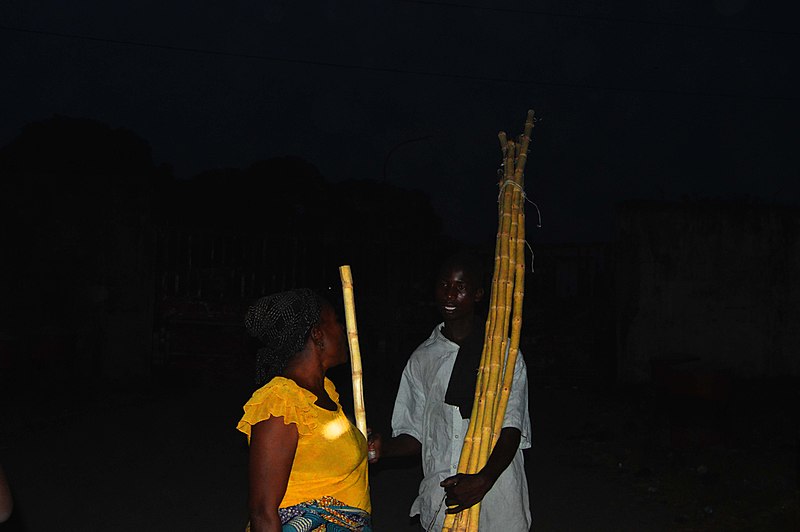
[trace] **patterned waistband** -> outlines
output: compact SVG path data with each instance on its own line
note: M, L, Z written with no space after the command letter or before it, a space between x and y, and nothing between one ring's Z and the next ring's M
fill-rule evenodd
M348 505L330 496L326 496L319 499L305 502L278 510L282 526L282 532L372 532L370 514L363 510Z

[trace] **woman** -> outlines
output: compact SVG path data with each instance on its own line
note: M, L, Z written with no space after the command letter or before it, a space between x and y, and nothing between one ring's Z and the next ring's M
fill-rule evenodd
M249 309L245 321L248 332L265 343L257 357L257 384L261 386L244 406L245 413L236 428L248 436L250 447L249 479L250 532L308 530L370 532L370 502L367 474L367 441L344 415L333 383L325 377L327 369L348 361L346 334L331 305L309 289L299 289L264 297Z

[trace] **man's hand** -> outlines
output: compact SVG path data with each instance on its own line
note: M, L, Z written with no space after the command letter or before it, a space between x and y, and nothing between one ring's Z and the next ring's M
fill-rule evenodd
M474 505L482 500L503 472L511 462L519 446L521 435L519 429L507 427L502 429L499 438L485 466L476 474L458 474L442 481L440 485L445 488L447 509L446 513L451 514L460 512Z
M446 496L445 502L448 507L446 514L452 514L460 512L480 502L493 485L493 482L482 473L474 474L463 474L459 473L442 481L440 485L445 488Z

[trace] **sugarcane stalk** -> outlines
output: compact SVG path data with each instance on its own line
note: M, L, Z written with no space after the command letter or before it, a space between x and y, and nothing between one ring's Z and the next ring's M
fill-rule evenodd
M515 365L519 350L522 320L525 273L524 257L517 265L515 276L515 283L514 304L509 351L506 363L506 369L503 381L503 386L500 393L498 409L498 414L494 417L493 438L495 444L499 437L505 412L511 392ZM518 246L518 250L520 254L524 253L524 213L520 213L520 236Z
M518 196L515 202L517 223L516 248L516 254L517 258L514 277L513 316L511 327L511 337L504 375L497 411L494 417L493 440L495 444L502 429L502 423L510 394L516 360L519 350L519 343L521 335L525 274L524 248L526 238L525 233L524 196L516 186ZM522 138L522 144L515 171L515 181L521 188L524 178L524 167L527 161L527 153L529 148L530 136L533 127L534 111L529 109Z
M485 340L479 370L478 380L474 394L473 414L464 442L458 468L459 472L465 473L469 471L468 462L471 455L471 449L475 442L475 435L480 423L476 422L482 415L485 403L484 391L486 387L485 379L490 375L490 362L492 358L492 350L498 305L497 300L501 292L498 288L501 277L501 263L503 235L504 230L502 212L510 200L510 196L505 195L507 191L501 190L502 194L499 203L498 211L500 216L496 241L493 280L490 295L490 312L485 325ZM508 154L508 143L504 132L500 132L499 136L504 155ZM506 160L504 167L506 180L511 174L512 167L508 165Z
M512 223L509 240L509 267L506 298L509 304L503 325L504 334L500 366L498 372L500 376L497 391L498 397L492 415L491 441L490 450L498 437L494 428L496 419L504 417L505 407L500 408L500 396L504 383L504 377L508 372L510 367L507 359L508 347L508 331L511 324L515 290L515 275L518 263L520 259L524 261L524 256L520 258L519 239L519 218L521 193L518 187L510 186L513 190L513 196L511 212L512 216Z
M513 187L507 187L506 190L512 198L510 213L507 205L504 215L509 214L508 232L502 235L502 248L500 277L497 320L493 340L493 349L488 386L485 392L487 399L484 411L478 421L480 433L478 453L473 448L469 472L477 473L486 463L495 443L493 430L498 409L500 387L503 383L503 366L506 350L508 324L511 311L511 300L513 293L513 286L511 280L516 262L514 240L516 236L516 219L512 216L515 206L513 199L517 190ZM466 523L466 531L477 530L480 512L480 503L470 508Z
M474 429L466 472L472 474L477 473L486 463L492 444L492 417L497 407L499 386L502 382L502 363L505 353L506 333L511 300L511 285L509 281L509 273L513 265L510 255L511 250L510 243L514 222L511 213L513 205L514 189L503 185L499 213L500 221L496 249L496 268L492 294L494 314L492 326L486 328L492 332L485 342L490 346L487 350L488 358L482 365L484 372L488 372L488 378L484 381L486 385L481 387L477 410L473 415L469 426ZM455 531L477 530L481 506L479 502L468 510L459 514L455 521ZM507 142L504 180L513 179L516 155L515 142ZM501 136L501 146L505 136Z
M492 366L492 373L489 387L493 386L495 378L502 375L499 379L502 388L498 395L494 395L494 390L488 390L487 394L497 400L486 403L486 408L493 414L487 419L481 420L480 428L481 434L476 467L469 472L475 473L485 464L499 437L512 383L519 341L521 321L519 290L516 282L501 276L506 285L503 299L514 302L514 317L512 321L512 335L508 358L503 366L495 360ZM521 208L522 195L517 187L513 186L512 219L509 237L509 267L507 272L515 281L519 279L521 271L524 278L524 226L520 228L520 222L524 223L524 219L520 220L519 212ZM469 508L468 512L462 512L458 530L469 532L477 532L479 528L481 502ZM500 330L506 332L511 308L504 307L502 312ZM495 354L502 361L506 353L506 335L499 346L495 346Z
M487 410L492 411L492 407L487 408L487 397L486 392L490 375L491 360L494 358L493 341L496 324L496 316L498 312L498 299L503 292L499 287L501 283L501 249L504 231L502 211L507 202L505 190L501 188L498 210L499 219L495 250L494 267L490 297L489 315L485 325L485 338L479 370L479 376L474 395L473 408L469 426L465 437L460 456L458 469L459 473L471 473L476 466L482 434L480 430ZM443 532L457 532L466 531L469 524L469 512L465 511L456 514L448 514L445 518ZM508 145L505 138L505 134L501 132L499 136L504 155L508 154ZM509 172L509 168L504 160L505 181Z
M528 110L523 132L520 152L515 170L515 180L518 184L523 185L524 175L524 171L527 161L527 159L532 130L534 126L534 110Z
M339 269L342 283L347 335L350 353L353 393L356 426L367 439L367 429L363 389L363 375L358 337L355 309L352 273L349 265L342 265Z
M504 314L509 303L506 299L506 285L508 273L508 240L511 223L510 208L513 192L509 189L503 189L502 201L500 209L500 228L498 232L499 255L499 267L495 277L496 281L493 285L493 307L497 310L490 336L486 340L492 348L487 351L488 359L482 360L483 371L487 373L486 385L482 387L477 416L473 415L469 425L474 426L474 438L472 445L480 448L484 447L484 432L478 429L483 427L486 414L493 412L498 380L497 370L500 359L499 353L505 332L502 327ZM480 466L480 453L471 452L466 473L475 473ZM509 142L509 152L513 152L513 143Z
M476 473L484 466L499 437L512 385L521 332L525 268L524 250L525 242L523 181L534 117L533 110L528 110L523 134L515 141L509 141L504 131L498 134L503 154L504 167L498 211L499 218L489 316L485 326L485 339L474 400L472 417L459 460L459 472ZM446 517L443 531L478 532L481 504L479 503L465 511Z

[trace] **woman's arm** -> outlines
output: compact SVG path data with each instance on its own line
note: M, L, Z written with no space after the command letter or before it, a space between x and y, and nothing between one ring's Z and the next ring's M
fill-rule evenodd
M278 512L279 505L285 494L298 442L298 432L295 424L284 425L283 417L271 417L252 426L250 445L249 476L250 491L249 495L250 523L250 532L279 532L281 528Z
M9 486L1 465L0 468L0 523L2 523L9 519L13 509L13 500Z

